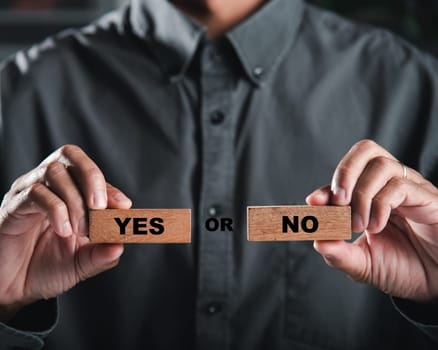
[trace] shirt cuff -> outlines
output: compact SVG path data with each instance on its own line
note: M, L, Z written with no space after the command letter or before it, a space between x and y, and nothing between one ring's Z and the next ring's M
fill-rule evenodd
M432 302L422 303L399 298L391 297L392 302L394 306L402 316L419 329L429 336L433 340L438 343L438 302Z
M13 319L6 323L0 323L0 350L21 349L30 349L34 350L41 349L44 344L43 339L55 328L58 321L58 303L57 299L49 299L40 301L25 307L17 313Z

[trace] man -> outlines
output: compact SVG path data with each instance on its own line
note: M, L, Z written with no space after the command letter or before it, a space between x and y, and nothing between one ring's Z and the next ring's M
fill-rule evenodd
M6 194L1 208L0 237L1 349L24 348L73 349L355 349L435 348L438 340L437 322L438 190L429 180L438 181L437 138L437 63L388 33L355 25L297 0L191 1L138 0L82 30L66 32L14 57L1 70L1 187ZM315 247L324 260L306 243L250 243L246 241L245 214L247 205L291 204L305 200L311 205L352 205L352 230L359 233L355 242L315 242ZM90 244L87 237L87 209L128 208L132 205L148 208L193 208L193 241L191 245L130 246ZM233 231L209 232L204 225L209 217L233 218Z

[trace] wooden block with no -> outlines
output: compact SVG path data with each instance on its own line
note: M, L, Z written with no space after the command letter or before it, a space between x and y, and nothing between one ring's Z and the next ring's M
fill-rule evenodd
M94 243L190 243L191 239L191 209L130 209L126 210L112 209L106 209L104 210L91 210L89 213L89 233L90 241Z
M348 206L274 206L262 207L253 206L247 208L248 241L279 241L302 240L346 240L351 239L351 208Z

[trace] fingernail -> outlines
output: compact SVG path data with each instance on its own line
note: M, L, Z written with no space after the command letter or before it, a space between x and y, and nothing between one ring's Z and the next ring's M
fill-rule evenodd
M311 194L312 196L323 197L327 194L326 193L320 189L317 190Z
M104 191L96 191L93 195L93 205L95 209L105 209L107 205L107 201L106 194Z
M86 235L87 231L87 223L85 217L82 217L79 221L78 227L78 231L80 235Z
M62 234L65 238L66 237L70 236L73 232L72 227L69 221L66 221L63 225L62 230Z
M316 190L307 196L305 200L307 204L308 203L313 199L321 200L325 199L326 193L325 194L322 190L318 189L319 190Z
M352 228L354 232L362 232L364 229L363 224L363 220L360 214L356 213L353 213L352 216Z
M129 198L122 193L120 192L118 192L111 197L116 201L120 202L125 201L129 201Z
M333 194L337 197L337 199L344 203L345 201L346 203L346 190L341 187L336 186L338 185L334 185L332 189Z

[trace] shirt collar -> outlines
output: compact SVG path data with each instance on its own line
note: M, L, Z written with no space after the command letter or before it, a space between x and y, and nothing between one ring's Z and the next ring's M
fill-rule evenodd
M261 9L231 31L226 35L230 40L239 57L244 68L247 74L254 83L259 84L265 80L283 58L287 51L295 40L296 35L301 22L303 10L303 3L299 0L270 0Z
M269 74L282 59L294 41L302 18L303 8L302 0L271 0L246 20L234 28L225 35L229 40L234 48L248 77L257 85L263 82ZM205 35L206 29L190 19L168 1L162 0L131 0L130 20L134 33L149 42L171 80L177 79L183 76L192 59L201 40Z
M158 62L162 65L171 80L177 79L184 74L197 48L199 41L204 35L205 29L198 25L169 2L164 0L131 0L130 20L134 33L149 43L152 47L152 51L157 57Z

